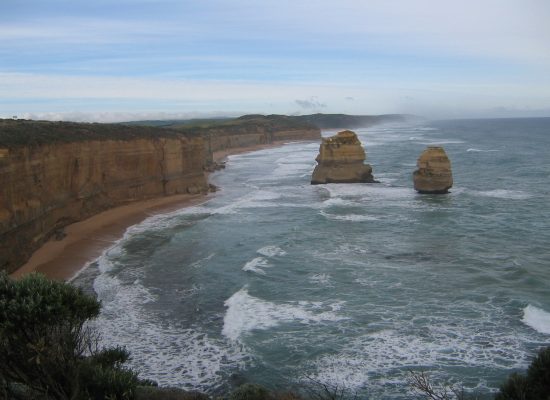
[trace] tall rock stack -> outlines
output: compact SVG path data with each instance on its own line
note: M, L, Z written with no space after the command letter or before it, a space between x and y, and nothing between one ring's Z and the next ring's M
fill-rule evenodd
M450 161L442 147L436 146L429 146L420 156L417 161L417 165L418 169L413 173L414 189L420 193L427 194L446 194L453 184L453 181Z
M319 155L315 158L318 164L315 168L312 175L311 184L342 183L353 183L376 182L373 177L372 172L372 167L364 162L366 158L365 152L355 133L349 130L339 132L337 135L327 138L323 138L320 146Z

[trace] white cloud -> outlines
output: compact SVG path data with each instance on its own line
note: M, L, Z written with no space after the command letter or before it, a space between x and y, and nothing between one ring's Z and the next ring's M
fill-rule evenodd
M296 111L296 99L309 99L308 93L316 93L327 105L323 112L342 112L356 114L372 114L404 112L428 116L467 116L501 108L513 110L543 110L550 101L550 93L541 85L489 84L440 84L417 82L413 84L391 83L364 84L360 85L245 82L189 81L143 78L51 76L47 75L0 73L0 93L10 93L10 97L2 99L4 118L14 114L54 112L59 113L86 112L101 121L154 118L150 116L138 117L150 113L158 114L157 110L173 114L194 112L207 113L219 112L235 114L247 112L276 113L291 113ZM119 118L106 113L131 113L130 117ZM349 101L345 97L354 97L354 101Z
M452 1L430 0L368 0L343 0L336 2L328 0L280 1L264 1L260 3L252 0L241 0L231 3L231 8L218 3L224 13L225 23L240 22L243 31L267 38L293 37L299 42L340 48L371 49L393 53L406 53L419 55L436 52L442 55L469 56L488 58L498 58L525 63L550 63L550 2L543 0L472 0Z
M180 120L200 118L227 117L236 117L245 113L237 113L221 111L214 111L212 112L182 112L178 113L156 112L30 112L19 114L16 118L36 120L61 121L88 122L98 122L109 123L150 120Z
M399 112L464 114L480 110L546 110L550 101L550 4L547 0L465 0L459 1L423 0L300 0L251 0L188 2L169 0L124 0L126 6L110 7L110 1L100 0L85 8L96 12L88 14L77 4L73 5L71 15L41 5L50 12L43 16L31 7L0 25L0 57L4 58L0 71L0 110L4 114L38 112L92 112L99 118L108 118L100 112L211 112L216 110L289 113L311 105L324 112L372 113ZM114 11L97 17L99 10ZM309 98L313 92L323 101Z
M328 106L324 103L321 103L317 98L316 96L312 96L308 98L300 100L300 99L295 100L295 103L301 107L302 108L308 110L318 110L322 108L326 108Z

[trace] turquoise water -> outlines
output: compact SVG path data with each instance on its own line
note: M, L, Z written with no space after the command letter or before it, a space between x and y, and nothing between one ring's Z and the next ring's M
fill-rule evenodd
M319 143L297 143L230 157L225 171L214 174L211 180L223 190L201 205L154 217L128 230L126 235L78 277L76 283L93 288L104 307L97 324L106 343L126 345L133 355L132 366L161 384L218 393L248 380L281 390L311 379L348 388L363 397L382 399L411 398L407 379L411 370L428 371L435 382L451 381L486 392L493 390L512 371L525 369L536 350L550 341L550 119L444 121L413 125L386 125L357 130L379 184L336 184L313 186L309 184ZM413 192L411 176L419 153L429 144L442 144L451 159L455 184L448 196L420 195Z

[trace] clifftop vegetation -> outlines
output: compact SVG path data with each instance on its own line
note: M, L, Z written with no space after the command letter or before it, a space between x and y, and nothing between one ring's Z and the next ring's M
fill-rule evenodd
M195 129L198 128L214 128L229 127L250 124L258 124L282 127L312 126L322 129L329 129L366 127L381 123L396 122L402 122L415 117L411 115L401 114L365 115L329 114L316 113L318 114L294 116L279 115L275 114L269 115L254 114L246 115L236 118L221 118L180 120L164 121L134 121L123 124L135 126L137 125L148 126L160 126L166 128Z
M117 124L83 123L67 122L58 122L23 120L0 119L0 147L5 147L10 148L24 146L38 146L56 143L63 143L93 140L131 140L141 138L168 137L174 137L181 136L182 132L173 130L156 128L145 126L128 126Z
M365 116L338 114L317 114L298 116L250 114L235 118L224 118L160 121L139 121L117 124L60 122L4 119L0 119L0 147L10 148L24 146L37 146L50 144L92 140L131 140L140 138L173 137L184 135L189 137L213 134L231 134L238 133L243 134L261 131L270 132L285 130L349 128L370 126L381 123L404 121L412 116L396 114Z
M92 140L130 140L142 138L175 137L181 136L192 137L214 134L254 133L259 131L270 132L282 130L317 129L314 125L294 118L280 115L249 115L228 120L195 120L189 123L178 122L171 125L161 125L150 122L139 125L138 123L124 124L84 123L0 119L0 147L10 148L24 146L37 146L58 143L63 143Z
M253 114L242 116L234 119L222 120L199 120L194 123L187 123L172 125L168 127L172 129L177 129L190 134L207 134L214 131L218 134L221 132L229 134L236 132L242 133L249 132L255 132L259 129L269 132L284 130L313 129L317 129L316 125L289 116L281 115L266 115Z

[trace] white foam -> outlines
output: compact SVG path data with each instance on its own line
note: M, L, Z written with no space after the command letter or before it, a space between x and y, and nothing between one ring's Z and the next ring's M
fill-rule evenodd
M304 163L284 164L282 163L277 165L277 167L272 171L272 175L279 178L283 177L288 176L300 175L304 173L304 171L313 171L314 167L314 164L308 163Z
M438 141L436 140L428 142L422 142L420 143L429 146L435 146L447 144L462 144L466 142L459 140L454 140L450 139L452 140L440 140Z
M315 283L319 284L326 285L330 284L331 279L331 275L329 274L323 273L319 273L313 275L309 277L309 280Z
M257 257L249 261L243 266L242 270L245 271L257 273L262 275L266 275L266 273L262 268L270 267L269 263L268 262L265 258L261 257Z
M515 190L495 189L497 190L480 191L476 191L475 194L480 195L486 197L491 197L503 199L522 200L527 199L532 197L532 195L526 192Z
M216 255L216 253L211 253L206 257L201 259L190 264L190 267L197 268L203 267L204 265Z
M525 356L522 339L511 333L491 338L490 346L484 333L476 330L474 321L472 326L431 326L421 335L410 334L406 330L396 329L383 329L356 338L346 348L335 354L328 354L320 357L311 363L315 372L310 375L317 380L332 385L342 386L355 390L370 385L374 387L383 385L387 376L392 376L392 380L406 385L408 375L406 370L420 366L435 371L441 368L465 365L469 367L490 368L525 368ZM385 323L391 323L391 316Z
M396 187L377 184L350 184L344 185L332 184L328 184L324 187L329 191L331 198L344 197L354 198L358 200L377 199L381 199L394 200L406 198L413 198L416 192L411 188Z
M497 152L501 150L492 149L486 150L474 148L470 148L465 151L470 152Z
M257 250L257 253L267 257L283 256L287 254L284 250L279 247L272 245L268 246L266 246L261 248Z
M339 207L346 206L354 206L359 205L355 202L350 200L346 200L342 198L338 197L333 197L329 199L328 199L323 202L323 206L327 207L336 206L341 206Z
M524 315L522 319L522 322L539 332L539 333L548 334L550 335L550 313L531 305L529 305L523 309Z
M251 193L234 200L230 204L209 211L214 214L233 214L237 212L241 209L253 208L273 207L277 205L273 201L281 198L281 194L267 190L257 190Z
M142 377L152 379L165 386L177 386L197 390L211 389L222 382L220 372L226 365L243 365L246 356L242 350L223 340L210 338L206 333L174 326L170 323L160 324L156 316L148 314L144 304L157 301L157 297L141 284L141 279L126 283L111 274L116 265L117 250L113 249L97 260L101 272L94 282L94 288L102 305L101 315L92 323L101 332L101 345L111 345L115 344L126 347L132 356L127 365L139 372ZM201 289L195 285L189 290L180 292L182 297L188 297Z
M224 323L222 334L233 341L238 340L241 335L256 330L265 330L279 325L283 323L293 322L297 322L305 324L318 323L325 321L339 321L346 318L337 315L334 311L314 312L316 305L309 302L296 302L274 303L251 296L246 288L242 288L223 303L227 307L227 311L224 317Z
M369 215L351 214L339 215L327 213L323 211L319 211L321 212L319 213L328 219L342 221L357 222L372 221L377 220L380 218L373 216Z

